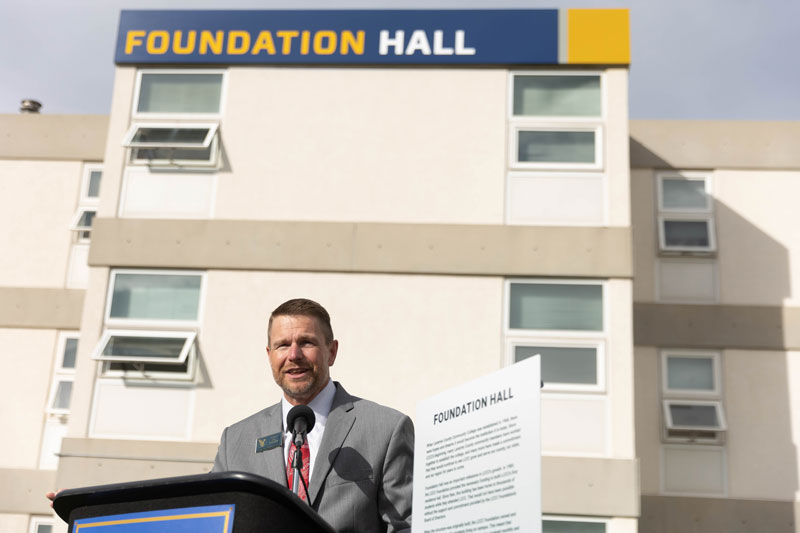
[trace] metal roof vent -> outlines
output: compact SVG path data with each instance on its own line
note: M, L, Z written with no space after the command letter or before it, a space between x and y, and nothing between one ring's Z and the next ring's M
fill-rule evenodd
M38 114L42 104L38 101L31 99L25 99L21 101L20 112L24 114Z

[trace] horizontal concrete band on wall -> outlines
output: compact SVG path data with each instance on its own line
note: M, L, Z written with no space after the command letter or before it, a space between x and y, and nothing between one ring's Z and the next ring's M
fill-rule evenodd
M639 526L639 533L684 533L688 532L721 533L741 532L796 533L797 518L800 514L800 502L787 502L717 498L652 496L641 496L642 511Z
M632 277L631 229L612 227L533 227L490 225L463 225L209 220L152 220L100 218L94 221L89 261L91 266L102 266L351 272L518 276Z
M0 287L0 327L11 328L70 329L79 329L85 291L77 289L37 288L14 287Z
M45 493L56 489L55 481L57 472L53 470L19 469L0 468L0 513L33 514L50 515L52 511L48 501L45 497Z
M642 346L712 348L732 348L778 350L800 349L800 308L791 308L776 306L710 305L634 303L634 344Z
M59 487L79 487L131 481L207 473L211 470L217 448L217 443L207 443L71 438L63 439L56 480Z
M640 492L638 462L634 459L617 459L544 456L542 460L542 512L550 514L556 514L600 516L635 517L639 515Z
M630 159L632 168L661 168L694 169L735 168L800 169L800 152L796 149L800 141L800 122L758 121L702 121L680 120L631 120L629 124L630 130Z
M41 159L64 160L103 161L109 120L108 115L59 115L37 114L21 114L17 115L0 115L0 159Z

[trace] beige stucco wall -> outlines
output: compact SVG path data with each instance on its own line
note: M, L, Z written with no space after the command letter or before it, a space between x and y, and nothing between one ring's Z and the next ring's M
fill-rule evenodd
M630 226L631 222L629 145L628 114L628 69L611 68L606 70L605 83L606 81L607 115L605 139L606 143L605 148L607 161L606 170L608 189L608 220L610 226Z
M636 458L635 446L634 397L634 383L632 311L632 284L630 280L612 279L607 284L606 298L608 299L609 319L608 340L606 348L608 385L608 393L610 404L610 416L611 456L619 458Z
M715 211L719 249L719 270L721 303L800 306L800 269L792 268L800 259L800 234L797 230L797 199L800 195L800 172L757 170L718 170L713 174L714 184Z
M0 468L37 468L39 463L40 443L52 375L53 358L56 345L57 332L53 330L33 329L16 329L0 328L0 388L4 397L0 404L0 427L4 428L4 437L0 439Z
M330 312L335 333L340 341L339 356L330 374L352 393L397 408L413 417L417 401L452 386L500 368L502 361L501 319L503 279L488 277L373 275L210 271L208 275L208 285L200 344L212 388L197 388L193 439L203 441L217 441L223 427L278 400L281 394L272 379L265 353L266 321L272 309L287 299L300 296L312 298L322 303Z
M503 223L506 144L507 71L500 69L443 69L239 68L229 67L226 98L221 133L229 167L219 175L215 217L245 219L409 222L436 223Z
M0 286L31 287L65 287L72 232L68 230L78 202L82 163L75 161L0 160L0 228L0 248L6 252L0 255Z
M800 438L800 352L726 350L723 354L723 363L726 413L729 427L728 458L730 494L731 498L790 500L800 500L800 469L797 445Z
M800 302L796 287L800 287L800 271L791 267L800 252L800 237L795 228L796 198L800 192L800 172L767 170L716 170L711 173L717 243L717 271L719 290L719 303L735 305L799 306ZM633 215L633 240L636 301L655 301L657 247L656 208L656 171L649 169L634 169L631 176Z
M790 501L798 500L800 473L796 443L800 441L800 365L800 352L723 350L721 360L722 372L723 404L728 427L726 441L727 497L742 499ZM660 494L661 488L661 434L662 428L660 366L659 354L657 348L636 346L636 399L637 449L641 464L642 493L646 495Z

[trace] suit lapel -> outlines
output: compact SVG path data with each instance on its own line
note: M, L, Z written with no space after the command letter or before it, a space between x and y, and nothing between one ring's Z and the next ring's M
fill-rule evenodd
M326 424L320 447L316 455L315 463L308 492L309 496L309 502L314 505L322 487L343 444L355 421L355 414L351 397L340 384L336 383L336 392Z
M266 451L256 454L263 463L266 470L266 477L277 482L287 486L288 482L287 480L283 446L282 445ZM267 411L263 428L263 436L279 433L283 436L283 421L281 403L269 407Z

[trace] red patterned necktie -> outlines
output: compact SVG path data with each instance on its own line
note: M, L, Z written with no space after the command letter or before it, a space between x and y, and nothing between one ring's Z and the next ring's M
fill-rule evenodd
M309 473L310 453L307 441L301 446L302 464L301 472L302 476L302 480L299 485L298 491L298 495L303 501L307 501L306 492L303 481L307 487L309 478ZM294 469L292 467L292 461L297 447L292 442L289 452L287 464L287 476L289 489L292 490Z

